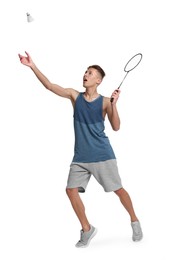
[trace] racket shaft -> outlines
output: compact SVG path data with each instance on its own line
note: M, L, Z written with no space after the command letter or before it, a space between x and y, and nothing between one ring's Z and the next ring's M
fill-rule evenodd
M128 72L127 72L120 84L116 90L118 93L118 90L121 86L125 79L128 74ZM110 100L111 104L112 103L114 99L113 96Z
M128 72L127 72L124 77L119 86L118 89L120 88L125 79L128 74Z

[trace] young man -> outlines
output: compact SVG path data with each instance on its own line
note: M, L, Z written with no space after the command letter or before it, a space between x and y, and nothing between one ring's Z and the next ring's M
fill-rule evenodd
M116 90L111 94L112 102L110 102L110 98L104 97L97 93L97 88L102 81L105 74L102 68L97 65L93 65L88 68L83 77L83 87L85 88L85 92L81 93L71 88L64 88L58 85L51 83L41 72L36 66L28 53L26 51L26 56L19 55L21 63L31 68L35 75L44 86L45 88L62 97L67 98L70 100L74 108L74 119L75 141L74 157L70 166L70 170L68 178L66 191L75 212L80 222L82 227L80 240L77 242L76 247L87 247L97 232L96 228L90 224L85 213L85 208L78 192L84 192L92 174L102 186L106 192L114 191L129 214L130 216L133 233L132 237L133 241L140 241L143 236L140 223L134 211L131 199L127 191L123 188L117 167L116 157L107 137L104 132L104 120L106 115L107 115L113 130L116 131L120 129L120 120L116 105L119 97L120 91Z

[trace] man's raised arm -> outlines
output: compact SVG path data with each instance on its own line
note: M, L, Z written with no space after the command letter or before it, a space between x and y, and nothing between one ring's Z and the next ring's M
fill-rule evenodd
M78 95L78 91L75 90L71 88L64 88L56 84L51 83L48 79L37 67L33 61L31 57L28 53L29 52L25 52L26 54L26 56L24 56L20 54L18 54L21 63L26 66L30 67L38 79L43 85L45 88L62 97L75 100L77 95Z

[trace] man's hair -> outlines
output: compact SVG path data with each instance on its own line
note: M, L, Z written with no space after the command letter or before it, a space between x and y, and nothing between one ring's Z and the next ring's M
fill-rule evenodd
M97 70L100 74L102 78L103 79L105 75L105 73L103 69L98 65L92 65L88 67L88 69L93 68Z

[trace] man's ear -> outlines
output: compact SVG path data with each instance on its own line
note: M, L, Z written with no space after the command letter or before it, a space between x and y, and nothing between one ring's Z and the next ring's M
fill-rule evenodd
M97 84L99 85L102 81L102 80L99 76L97 79Z

